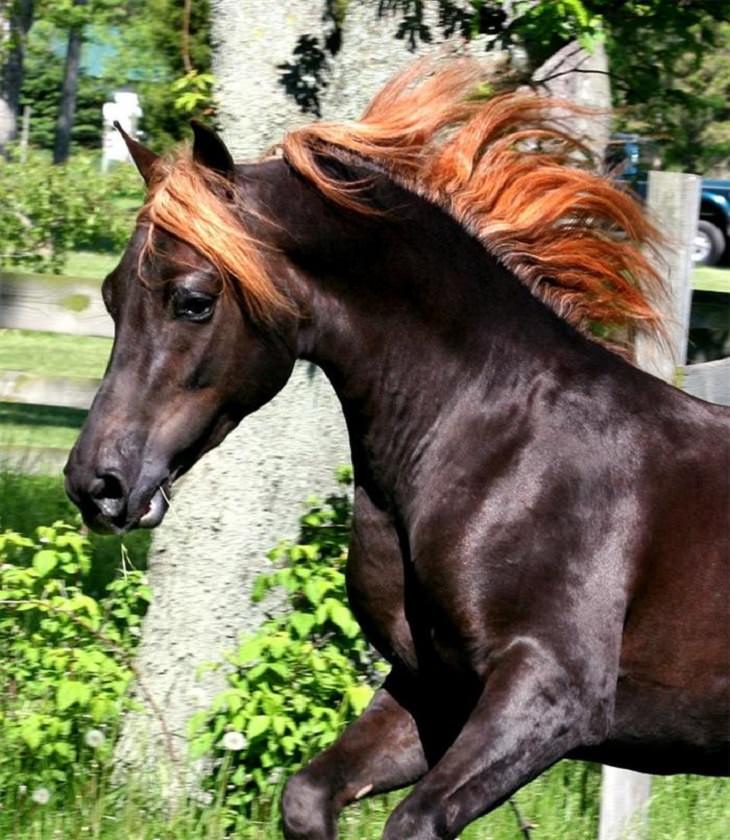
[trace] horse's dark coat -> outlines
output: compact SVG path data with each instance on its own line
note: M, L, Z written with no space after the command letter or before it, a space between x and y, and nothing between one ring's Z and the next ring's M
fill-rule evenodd
M368 637L392 664L392 672L364 715L286 786L283 805L287 837L334 838L337 812L354 798L416 783L388 821L385 838L450 838L561 757L573 756L656 773L728 773L727 561L729 413L652 378L578 333L538 300L442 211L374 172L368 200L393 212L366 218L330 205L281 159L237 168L236 183L243 205L276 220L276 227L251 217L254 232L272 246L274 277L308 317L284 319L276 330L255 326L204 260L176 239L158 232L159 255L145 264L146 286L135 273L145 232L139 228L103 290L117 327L112 363L67 468L67 488L91 525L124 530L135 526L159 484L190 466L241 419L280 391L299 357L322 367L339 395L349 430L355 474L355 514L348 572L350 603ZM185 306L193 293L216 296L211 318L195 322ZM207 144L208 164L216 167L216 144Z

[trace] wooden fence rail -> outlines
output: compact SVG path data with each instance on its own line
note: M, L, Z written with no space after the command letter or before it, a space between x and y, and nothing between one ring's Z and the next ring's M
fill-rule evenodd
M100 383L99 379L72 377L44 377L21 371L7 371L0 371L0 402L7 402L81 409L88 409Z
M92 280L44 275L0 273L0 328L11 328L86 336L113 337L113 323L105 309L100 295L98 282Z
M22 371L0 371L0 402L40 405L67 408L88 409L101 381L91 378L39 376ZM701 399L730 406L730 357L721 360L682 367L678 372L678 379L683 390Z

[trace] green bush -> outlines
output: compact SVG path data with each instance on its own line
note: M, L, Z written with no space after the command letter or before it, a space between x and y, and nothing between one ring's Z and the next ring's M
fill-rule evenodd
M8 807L22 809L33 798L38 805L55 793L66 795L97 783L105 768L132 675L131 654L137 642L140 622L151 597L142 573L131 571L107 585L104 597L97 600L84 592L84 581L91 567L89 544L84 535L58 521L51 526L38 527L33 538L8 530L0 535L0 645L4 653L0 663L0 786Z
M0 532L9 530L26 535L36 533L36 529L50 522L61 520L73 526L78 530L84 530L80 513L65 493L63 476L26 475L16 471L3 469L0 461ZM117 576L122 555L129 568L145 571L153 532L144 528L121 536L86 533L87 549L91 562L91 569L83 577L83 589L85 593L97 599L103 598L109 583ZM3 418L0 410L0 424Z
M247 820L254 810L260 815L273 803L279 781L335 740L347 723L362 712L373 694L372 684L381 680L384 667L364 640L347 604L344 573L352 509L347 494L329 497L324 504L310 499L310 508L302 518L299 544L281 543L269 556L280 568L258 578L253 597L260 599L273 590L284 591L288 609L265 625L226 659L228 688L216 698L211 709L192 716L190 723L192 757L209 756L214 767L208 785L225 799L230 821ZM349 481L348 473L342 473L341 480Z
M66 164L54 166L45 153L31 152L27 162L0 159L0 192L3 197L0 207L0 267L21 267L62 272L67 252L76 249L103 250L120 250L125 244L134 226L134 210L129 204L139 206L142 201L141 181L132 167L118 166L105 175L99 171L98 155L86 154L77 155Z

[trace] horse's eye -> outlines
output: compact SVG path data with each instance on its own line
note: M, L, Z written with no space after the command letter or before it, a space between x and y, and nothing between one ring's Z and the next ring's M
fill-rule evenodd
M207 320L212 314L214 307L216 298L210 295L199 292L192 292L188 290L178 290L173 299L173 306L175 317L181 319L198 322Z

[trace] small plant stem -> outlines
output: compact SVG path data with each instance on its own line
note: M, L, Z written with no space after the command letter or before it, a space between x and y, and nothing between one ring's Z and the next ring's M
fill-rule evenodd
M521 833L525 840L531 840L531 830L532 826L529 821L525 820L514 797L510 797L508 801L515 815L518 822L518 826Z
M217 840L220 835L220 825L221 811L227 785L232 757L232 753L227 751L222 764L220 775L220 779L213 810L213 831L211 835L211 840Z

